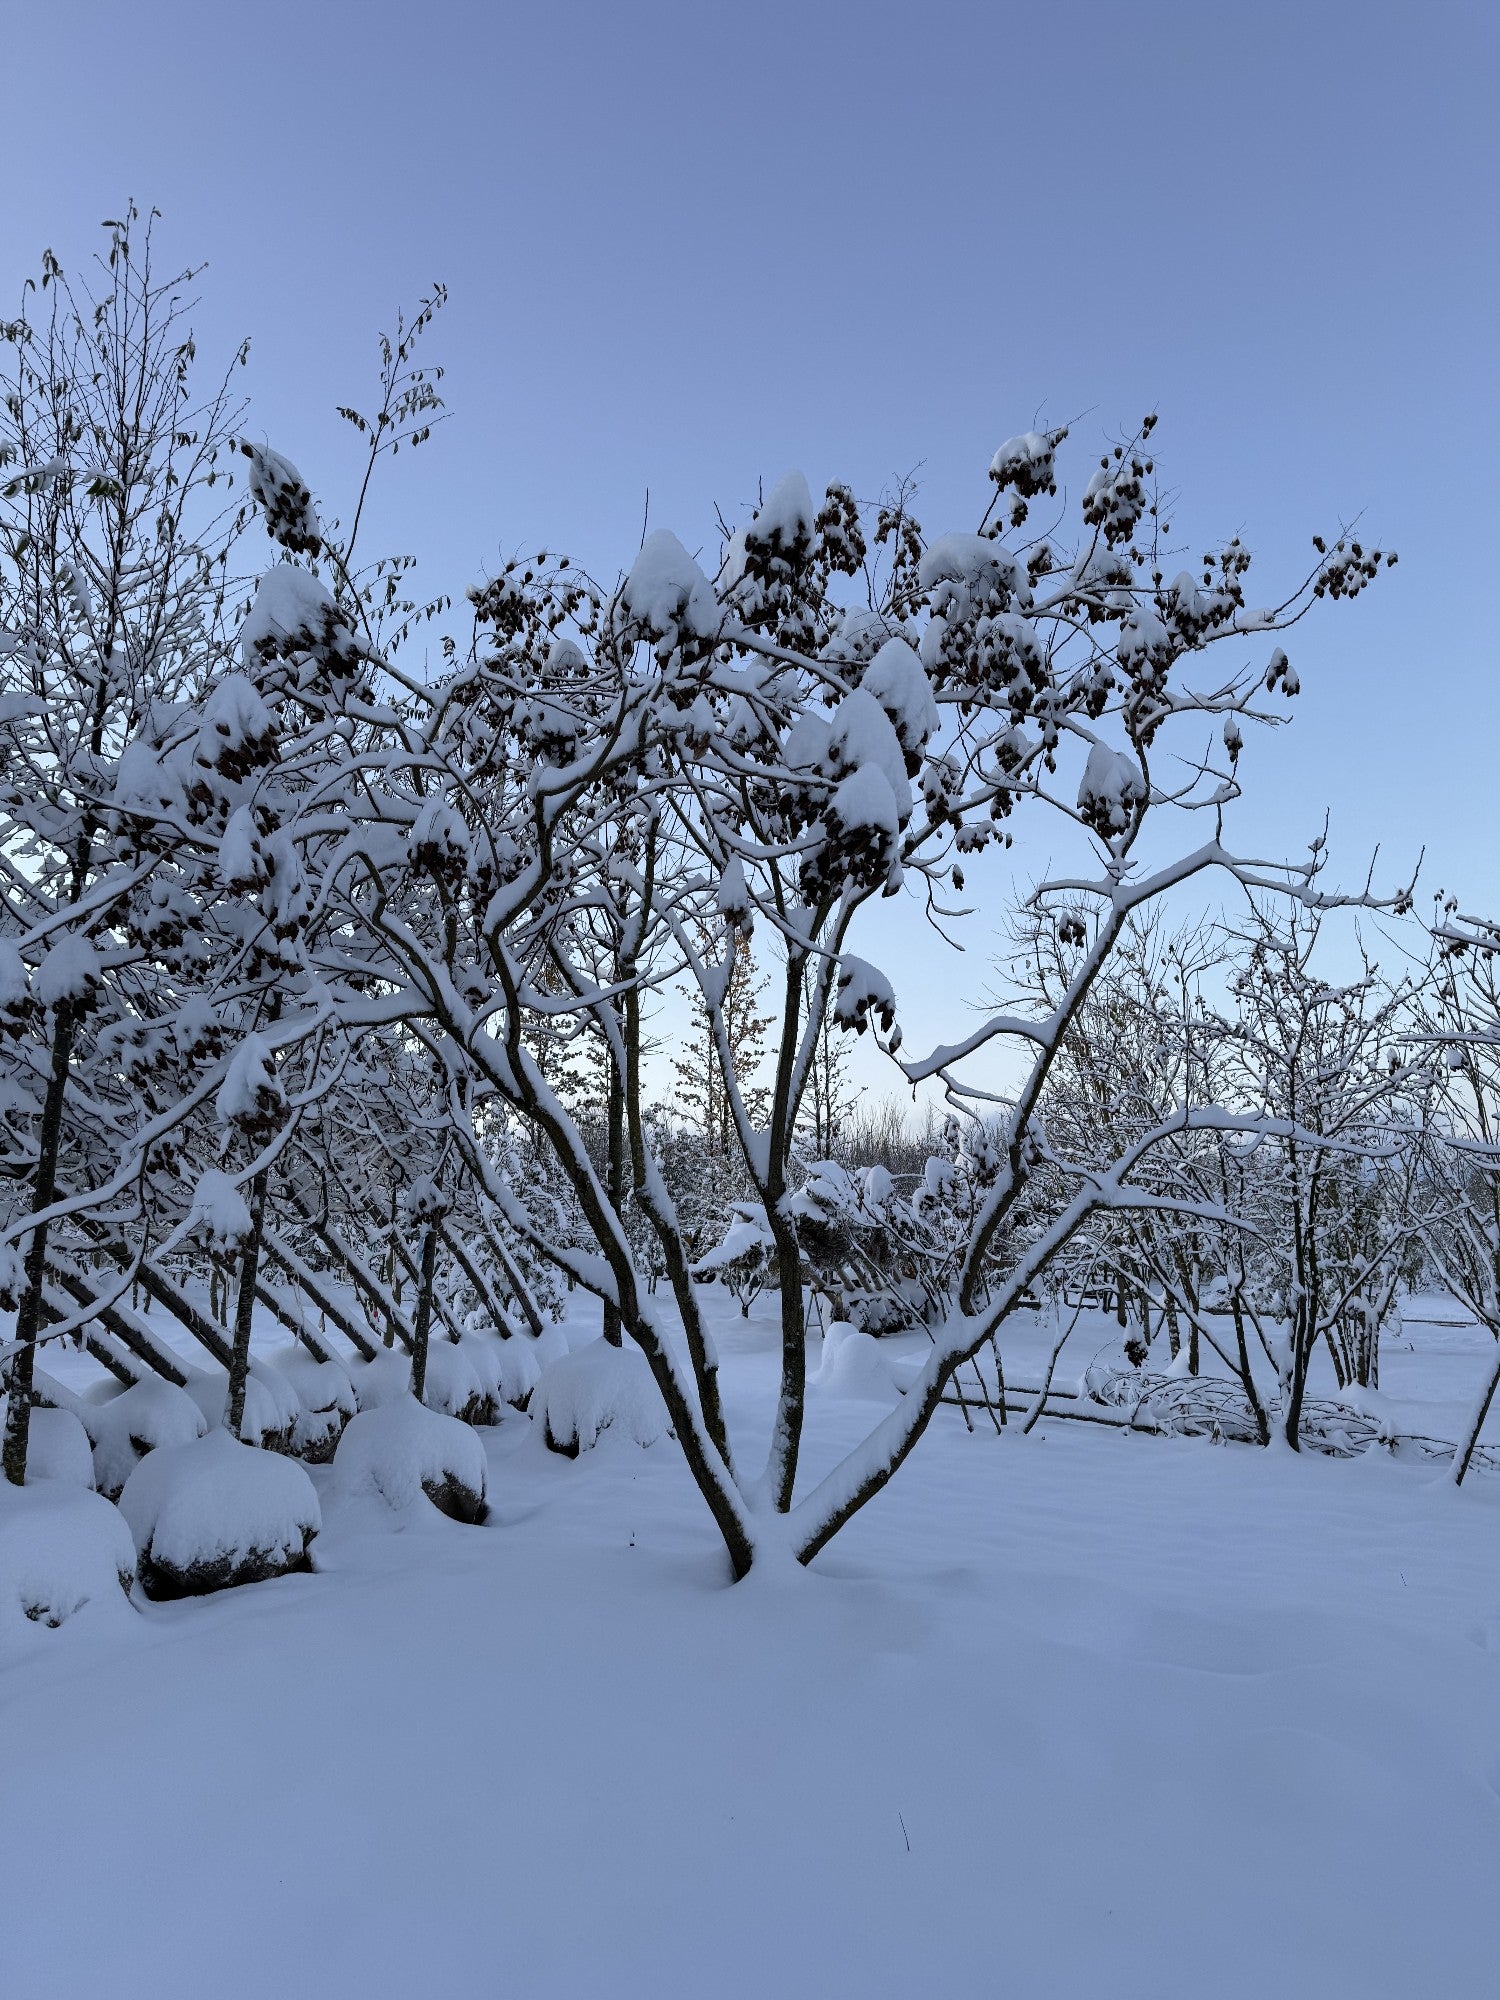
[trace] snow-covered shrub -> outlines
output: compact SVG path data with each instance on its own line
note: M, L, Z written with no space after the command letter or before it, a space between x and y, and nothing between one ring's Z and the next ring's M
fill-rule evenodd
M614 1346L601 1338L590 1342L543 1367L530 1401L530 1414L542 1427L545 1440L550 1449L572 1458L595 1445L603 1431L611 1430L646 1448L671 1433L666 1412L644 1356L635 1347Z
M406 1509L423 1496L453 1520L468 1523L483 1521L486 1513L487 1471L483 1445L471 1427L419 1404L409 1394L372 1408L362 1408L345 1429L334 1456L333 1467L338 1490L349 1495L377 1496L393 1509Z
M342 1430L359 1407L348 1370L339 1361L319 1361L301 1346L290 1346L268 1357L266 1365L286 1378L299 1399L300 1407L292 1433L291 1446L296 1455L309 1462L321 1463L331 1458Z
M200 1594L310 1568L309 1549L322 1524L317 1494L303 1468L289 1457L245 1444L218 1427L193 1443L161 1447L142 1460L125 1484L118 1505L134 1539L142 1585L152 1597L169 1598Z
M281 1372L252 1361L246 1383L244 1411L239 1432L244 1442L269 1450L288 1452L294 1448L294 1440L303 1411L295 1385ZM224 1421L229 1389L228 1372L218 1367L190 1372L186 1391L201 1410L209 1427Z
M438 1339L428 1349L423 1401L427 1407L469 1424L493 1422L498 1413L466 1346Z
M348 1371L359 1411L374 1410L402 1400L410 1394L411 1365L409 1355L395 1349L378 1352L370 1361L353 1363Z
M696 1262L691 1271L695 1277L716 1276L739 1302L742 1316L747 1316L753 1299L775 1279L776 1244L762 1207L754 1204L736 1204L733 1219L719 1244Z
M117 1509L97 1495L64 1481L47 1480L21 1490L0 1481L0 1635L10 1641L24 1621L55 1628L90 1603L120 1608L135 1579L136 1556L130 1532Z
M496 1424L505 1406L525 1410L540 1371L533 1339L517 1334L505 1340L483 1328L472 1328L464 1333L457 1349L473 1369L482 1389L485 1412L473 1420Z
M39 1407L32 1410L27 1472L27 1485L49 1479L93 1490L96 1484L92 1448L83 1422L71 1411L58 1408Z
M94 1469L98 1491L116 1500L142 1457L158 1449L181 1446L203 1437L210 1424L189 1391L156 1377L146 1377L107 1401L85 1405L81 1414L94 1443Z

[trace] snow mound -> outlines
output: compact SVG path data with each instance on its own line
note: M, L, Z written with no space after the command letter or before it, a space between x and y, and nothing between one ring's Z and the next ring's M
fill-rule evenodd
M470 1424L493 1421L495 1411L468 1351L448 1340L434 1340L429 1344L423 1401L428 1408Z
M11 1639L30 1625L56 1628L90 1602L121 1609L135 1576L135 1552L129 1531L116 1509L97 1495L61 1481L50 1480L21 1489L0 1483L0 1639Z
M382 1351L367 1362L355 1362L350 1369L350 1379L360 1412L378 1409L408 1397L411 1389L411 1360L404 1350Z
M813 1381L817 1390L851 1398L894 1402L900 1393L890 1360L875 1337L844 1321L831 1321L826 1330L819 1369Z
M94 1460L87 1432L80 1418L67 1410L36 1406L30 1412L26 1477L28 1485L43 1481L57 1481L91 1490L95 1487Z
M142 1379L125 1391L89 1408L84 1421L93 1439L95 1480L99 1491L111 1499L117 1499L140 1459L155 1449L185 1445L205 1436L209 1422L189 1392L155 1376Z
M540 1372L555 1362L567 1356L572 1348L566 1332L562 1326L553 1322L544 1325L541 1333L536 1337L532 1351Z
M292 1449L308 1462L321 1463L331 1458L344 1426L359 1408L348 1370L336 1361L321 1362L300 1347L293 1345L268 1356L268 1367L286 1378L298 1396L301 1405L292 1434Z
M284 1376L252 1360L247 1381L242 1430L243 1440L269 1450L289 1451L303 1409L294 1385ZM190 1372L186 1389L211 1427L221 1424L226 1416L229 1383L226 1369L212 1366Z
M479 1380L491 1413L481 1421L497 1423L505 1405L524 1410L538 1378L540 1366L535 1353L535 1343L527 1336L515 1335L505 1340L486 1330L466 1330L460 1345L460 1352L467 1357Z
M570 1457L595 1446L602 1431L611 1428L647 1448L669 1432L665 1408L644 1356L634 1347L616 1347L599 1338L543 1367L531 1399L530 1412L541 1424L549 1448Z
M482 1521L486 1513L487 1468L483 1446L471 1427L420 1404L408 1393L402 1400L364 1409L348 1423L335 1453L334 1470L337 1488L348 1495L374 1494L394 1510L408 1508L423 1494L441 1511L460 1522Z
M158 1449L142 1460L127 1482L118 1503L135 1541L142 1583L150 1596L162 1598L193 1595L309 1568L308 1548L322 1525L318 1498L306 1471L292 1459L242 1443L227 1430L216 1429L200 1440Z

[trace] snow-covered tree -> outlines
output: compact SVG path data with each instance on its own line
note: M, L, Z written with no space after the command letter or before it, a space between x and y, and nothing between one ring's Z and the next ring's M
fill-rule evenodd
M1057 489L1062 432L1015 439L997 454L977 530L926 539L905 496L866 519L843 486L815 500L801 476L785 478L727 543L712 575L668 532L649 535L619 588L602 591L562 555L513 560L473 594L474 644L443 680L364 709L336 789L346 831L320 862L318 897L378 984L377 1000L329 963L324 974L348 1032L377 1015L422 1043L443 1067L454 1156L515 1231L606 1304L649 1363L680 1444L739 1573L775 1549L808 1561L900 1467L952 1379L1093 1215L1160 1202L1145 1167L1166 1141L1235 1122L1224 1108L1186 1104L1106 1160L1070 1161L1050 1146L1038 1114L1069 1029L1133 919L1181 885L1217 871L1260 892L1326 902L1315 863L1247 862L1223 844L1222 809L1236 794L1244 722L1297 684L1280 646L1253 667L1245 653L1298 621L1316 599L1356 596L1388 558L1348 535L1323 545L1302 581L1258 606L1246 594L1250 554L1237 539L1184 567L1159 515L1150 420L1103 458L1082 489L1074 539L1029 530L1032 503ZM679 980L701 1001L738 1162L784 1273L799 1269L797 1133L827 1007L844 1031L872 1035L908 1085L937 1080L959 1119L979 1198L930 1326L931 1355L902 1404L838 1469L799 1493L807 1334L801 1287L780 1285L781 1369L768 1463L744 1467L728 1433L683 1231L661 1164L640 1045L643 998ZM923 1058L902 1051L893 982L852 947L864 907L910 887L941 916L966 875L1040 813L1093 839L1095 865L1037 890L1035 907L1083 912L1083 939L1063 990L993 1014ZM628 1189L623 1196L533 1050L539 1025L596 1036L619 1077ZM572 1189L592 1241L548 1242L485 1141L485 1117L502 1104L547 1146ZM761 1109L746 1092L725 1014L739 938L752 921L780 956ZM631 1204L650 1226L687 1337L681 1362L631 1232ZM1205 837L1147 865L1144 830L1206 813ZM997 1093L993 1057L1002 1045L1021 1057L1021 1082ZM1062 1193L1044 1223L1035 1191L1043 1176ZM1169 746L1186 735L1193 746L1184 777ZM1228 646L1235 664L1216 674L1205 657ZM606 915L610 950L601 958L592 924ZM1221 730L1222 753L1203 750L1206 723Z

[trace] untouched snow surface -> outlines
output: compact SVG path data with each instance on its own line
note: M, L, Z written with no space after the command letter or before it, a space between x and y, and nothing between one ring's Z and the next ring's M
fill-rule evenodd
M0 1721L7 1745L0 1841L3 1991L53 2000L279 1993L307 2000L459 1994L658 2000L1011 1995L1020 2000L1336 2000L1494 1991L1494 1888L1500 1852L1500 1477L1464 1489L1378 1451L1353 1463L1043 1422L1025 1439L945 1410L890 1490L806 1573L761 1573L734 1587L675 1447L638 1450L617 1428L570 1463L514 1412L488 1433L491 1522L463 1528L424 1508L396 1518L338 1490L337 1466L311 1469L325 1504L319 1571L187 1602L0 1639ZM1386 1355L1385 1393L1403 1424L1451 1436L1487 1359L1487 1342L1407 1323L1411 1344ZM758 1465L777 1347L774 1295L751 1314L711 1295L727 1405L746 1464ZM805 1486L881 1412L847 1386L812 1394ZM1047 1342L1040 1328L1010 1366L1030 1380ZM1075 1379L1106 1330L1065 1355Z

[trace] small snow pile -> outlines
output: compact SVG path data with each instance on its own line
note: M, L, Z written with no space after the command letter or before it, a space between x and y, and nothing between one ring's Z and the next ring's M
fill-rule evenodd
M872 1014L888 1036L895 1026L895 994L890 982L880 970L859 957L845 953L839 958L835 1019L839 1029L863 1035L867 1030Z
M152 1597L171 1598L198 1594L310 1568L308 1550L322 1523L317 1496L305 1470L290 1458L240 1443L229 1431L217 1428L199 1441L155 1450L132 1472L118 1503L135 1541L143 1586Z
M812 1384L820 1391L850 1398L894 1402L900 1393L890 1361L873 1335L860 1330L848 1321L830 1321L825 1332L820 1366Z
M97 1495L61 1481L48 1481L21 1489L0 1482L0 1640L10 1640L25 1629L25 1622L54 1629L89 1603L121 1608L134 1580L136 1564L131 1535L116 1509Z
M251 494L261 507L267 532L275 541L294 552L317 555L322 545L322 531L310 492L297 467L288 459L267 447L242 438L238 448L252 462L247 481Z
M43 1007L52 1010L66 1003L85 1008L96 998L103 981L102 962L89 941L80 934L64 937L48 951L31 983L31 991Z
M549 1364L542 1371L530 1403L531 1416L540 1421L548 1448L571 1458L596 1445L603 1430L614 1429L643 1447L649 1447L669 1432L665 1408L644 1356L634 1346L615 1347L601 1337Z
M29 1419L26 1479L28 1486L43 1481L57 1481L92 1491L95 1486L94 1461L88 1435L81 1420L69 1410L37 1406L32 1408Z
M299 1346L291 1346L268 1357L268 1366L287 1379L301 1403L290 1441L295 1454L311 1463L322 1463L330 1459L345 1425L359 1407L348 1371L337 1361L320 1362Z
M296 1389L286 1377L252 1360L247 1381L241 1434L243 1441L274 1451L290 1452L302 1409ZM209 1427L224 1421L228 1402L229 1385L227 1370L213 1366L190 1372L186 1392L199 1407Z
M99 1491L111 1499L117 1499L140 1459L157 1449L188 1444L202 1437L208 1429L208 1419L187 1391L154 1376L140 1380L122 1393L96 1405L87 1405L84 1420L93 1440L95 1480Z
M487 1469L483 1446L471 1427L420 1404L408 1393L403 1399L363 1410L348 1423L334 1456L336 1488L346 1495L375 1495L396 1511L413 1506L423 1493L441 1512L460 1522L482 1522L486 1513Z
M323 585L306 570L291 562L279 562L262 575L250 610L239 633L244 670L255 681L263 685L274 662L285 660L298 662L297 678L307 686L316 683L320 664L336 679L352 678L358 670L360 656L357 639Z
M773 1278L777 1248L764 1208L759 1204L734 1204L731 1222L721 1242L689 1268L696 1279L716 1275L738 1300L742 1316L748 1316L750 1303Z
M514 1334L507 1339L493 1339L487 1343L493 1349L497 1362L501 1396L505 1403L518 1410L526 1410L540 1375L543 1359L540 1340L521 1334Z
M554 1362L565 1357L571 1350L571 1344L562 1326L554 1322L549 1322L543 1326L541 1333L536 1337L532 1351L540 1372Z

